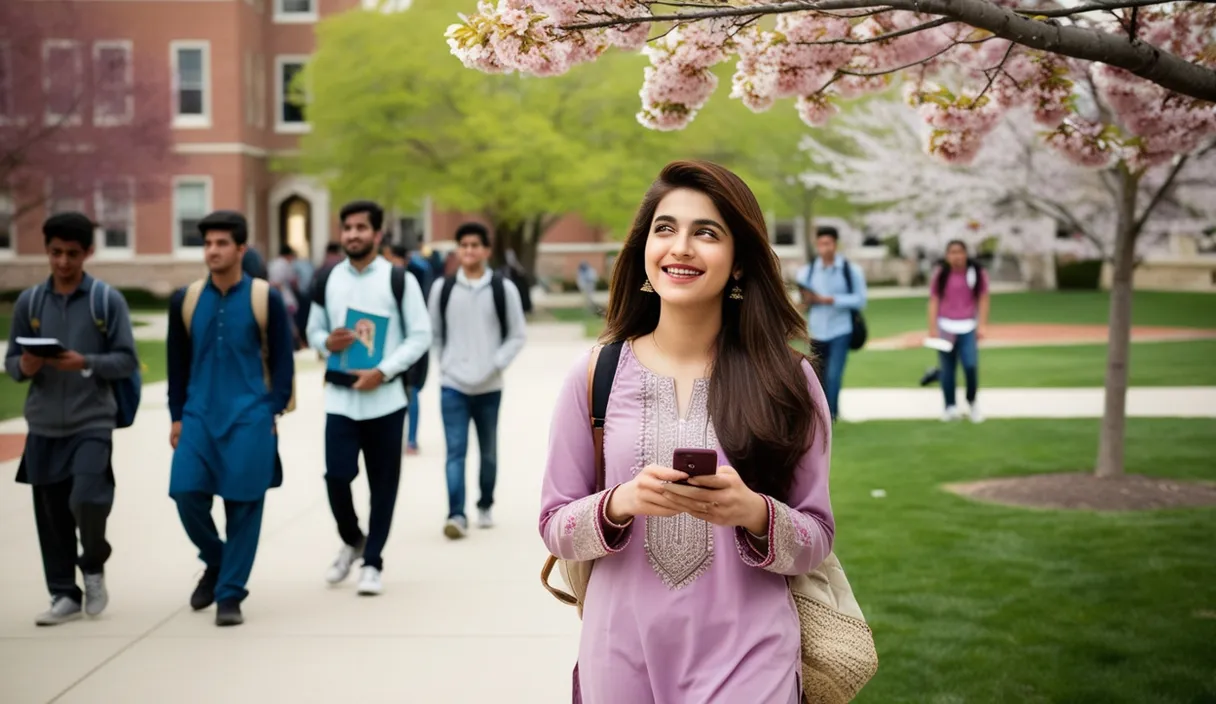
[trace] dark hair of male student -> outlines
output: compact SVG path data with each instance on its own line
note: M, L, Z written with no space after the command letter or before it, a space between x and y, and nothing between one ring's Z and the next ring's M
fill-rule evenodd
M369 222L373 230L377 232L382 230L384 219L384 213L383 208L373 201L363 200L357 200L344 205L340 211L340 222L344 222L349 216L362 213L367 214Z
M819 226L816 230L816 237L829 237L835 241L839 241L839 234L837 229L832 226Z
M94 241L95 224L84 215L77 212L68 212L54 215L47 219L43 225L44 243L49 246L53 239L58 239L66 243L77 243L86 251L93 247Z
M466 236L474 235L477 236L483 246L490 247L490 242L488 229L484 226L478 223L471 222L462 224L456 231L454 240L458 243Z
M234 244L241 246L247 244L248 234L247 221L241 213L229 210L217 210L204 217L198 224L199 233L204 237L209 232L219 231L229 233L232 237Z

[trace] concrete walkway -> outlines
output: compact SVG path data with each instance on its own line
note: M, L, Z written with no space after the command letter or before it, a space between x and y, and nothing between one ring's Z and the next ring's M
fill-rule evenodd
M108 568L112 604L101 618L39 630L32 620L47 602L28 488L9 482L17 462L0 463L0 646L0 700L6 704L165 704L251 704L277 700L294 704L345 701L538 704L568 702L579 624L575 611L556 602L537 582L546 552L537 534L539 491L552 405L571 360L588 346L576 326L537 325L526 348L509 371L501 416L497 527L453 544L440 535L446 509L437 385L433 375L421 395L421 456L406 458L394 528L385 555L385 594L363 599L354 594L354 581L329 589L322 577L339 546L322 482L324 448L319 367L303 362L298 382L299 409L280 423L280 447L287 472L285 485L269 494L259 555L252 577L244 627L217 630L212 611L192 613L186 603L201 569L166 493L170 456L163 384L148 385L137 425L114 436L118 491L109 534L115 551ZM1100 414L1100 392L1093 390L991 390L983 392L989 417L1087 415ZM842 400L845 418L936 417L940 404L933 390L849 390ZM1132 415L1216 415L1216 389L1136 389L1129 398ZM476 500L475 458L470 457L470 510ZM23 432L24 422L18 419L0 424L0 432ZM366 507L366 486L362 477L355 483L358 505ZM222 507L216 507L216 524L223 525Z

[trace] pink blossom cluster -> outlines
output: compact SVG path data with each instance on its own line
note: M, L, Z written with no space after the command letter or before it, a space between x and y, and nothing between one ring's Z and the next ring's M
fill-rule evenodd
M731 36L732 24L724 21L678 25L664 36L649 44L642 52L650 58L652 66L645 68L643 87L640 92L642 108L637 117L642 124L656 130L677 130L686 126L710 97L718 84L718 77L711 71L712 67L726 59L733 44Z
M1118 146L1110 138L1109 131L1103 124L1074 117L1068 119L1046 137L1047 143L1055 148L1072 163L1082 166L1094 168L1102 168L1108 166L1120 156Z

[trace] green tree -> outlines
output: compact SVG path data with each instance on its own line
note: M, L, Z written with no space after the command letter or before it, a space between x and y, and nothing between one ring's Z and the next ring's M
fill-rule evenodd
M588 65L557 80L469 72L453 57L442 38L443 28L450 24L461 3L444 0L421 0L399 14L353 11L325 20L318 29L318 48L300 78L311 96L306 109L312 129L303 139L295 167L322 178L338 198L373 197L400 209L414 208L428 194L439 208L481 213L494 224L496 261L511 246L529 271L534 271L537 247L544 234L563 213L578 212L589 224L624 231L641 195L662 165L678 151L679 137L639 129L630 109L637 104L636 82L646 62L641 57L622 55Z

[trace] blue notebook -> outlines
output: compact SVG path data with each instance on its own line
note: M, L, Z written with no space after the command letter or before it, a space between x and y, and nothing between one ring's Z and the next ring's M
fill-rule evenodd
M352 308L347 311L345 327L355 333L355 342L341 353L330 355L326 371L339 373L332 376L347 375L354 371L376 368L383 360L389 321L388 317L371 314Z

